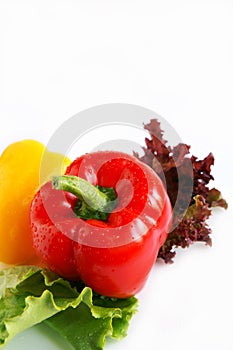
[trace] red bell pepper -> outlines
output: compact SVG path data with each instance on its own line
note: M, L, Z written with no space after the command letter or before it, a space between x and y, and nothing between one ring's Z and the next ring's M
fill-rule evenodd
M30 213L33 244L36 251L46 266L66 278L73 280L81 279L98 293L108 296L122 298L134 295L141 290L156 259L159 250L165 241L171 224L172 211L167 192L159 178L152 169L132 156L120 152L108 151L89 153L77 159L68 167L64 176L54 178L52 182L45 183L37 193L32 203Z

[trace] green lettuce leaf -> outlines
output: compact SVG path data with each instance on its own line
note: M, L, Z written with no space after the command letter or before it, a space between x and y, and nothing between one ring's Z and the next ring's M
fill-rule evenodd
M10 268L0 272L0 348L4 347L16 334L39 323L43 322L56 331L70 343L74 349L87 350L103 349L106 341L106 337L110 337L118 339L126 336L130 320L137 308L137 299L133 297L126 299L116 299L103 297L93 293L91 289L85 286L73 285L50 271L28 266Z

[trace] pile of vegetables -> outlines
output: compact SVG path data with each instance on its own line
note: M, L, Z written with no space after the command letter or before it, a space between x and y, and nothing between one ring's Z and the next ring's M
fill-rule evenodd
M207 221L212 212L212 208L217 206L227 208L227 204L217 189L209 187L209 183L213 178L210 167L214 164L214 156L210 153L203 161L189 154L190 146L181 143L174 147L169 146L164 138L159 122L154 119L144 126L151 136L145 140L144 155L140 157L135 152L133 156L114 151L96 152L82 156L71 162L60 154L50 153L50 160L40 186L39 181L40 165L44 152L49 152L44 146L34 140L26 140L10 145L3 153L0 159L0 223L0 261L11 265L0 271L0 348L5 346L16 334L36 324L43 322L64 337L74 349L104 349L107 337L120 339L126 336L131 318L138 308L138 301L135 295L143 288L151 269L157 258L162 259L167 263L173 262L177 247L185 248L196 241L202 241L211 246L211 231ZM192 184L192 194L188 199L186 188ZM179 206L175 205L177 201L178 193L181 199ZM15 177L16 169L24 169ZM10 188L15 196L7 196ZM188 206L181 206L188 201Z

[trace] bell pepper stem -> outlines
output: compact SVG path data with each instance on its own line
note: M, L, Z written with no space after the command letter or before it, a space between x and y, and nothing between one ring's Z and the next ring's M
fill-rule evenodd
M87 181L79 177L70 175L63 175L61 176L54 176L52 179L52 186L54 189L67 191L77 196L79 200L84 201L86 205L92 209L100 211L105 211L105 209L109 200L107 195L99 190L99 189Z

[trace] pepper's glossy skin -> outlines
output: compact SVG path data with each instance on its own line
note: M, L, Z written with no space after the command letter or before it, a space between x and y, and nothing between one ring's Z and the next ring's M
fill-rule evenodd
M52 270L69 279L81 279L98 293L108 296L122 298L134 295L141 290L156 259L159 249L166 239L169 230L172 214L171 206L165 189L161 181L152 169L132 156L120 152L108 151L104 151L87 154L75 160L66 170L66 174L80 177L95 185L114 188L117 194L117 205L105 222L94 219L85 220L77 218L74 213L73 209L77 200L75 196L63 191L53 190L50 182L42 187L33 200L31 208L31 223L34 246L38 254Z
M60 154L49 152L43 144L34 140L23 140L11 144L5 149L0 158L0 261L9 264L30 264L35 263L36 255L32 245L29 215L31 202L40 184L43 180L40 176L40 168L43 157L46 152L47 157L46 162L46 170L43 175L54 175L58 170L64 160L65 167L70 163L68 159Z

